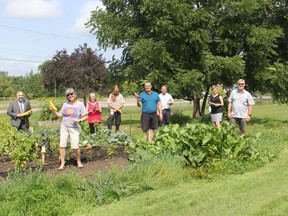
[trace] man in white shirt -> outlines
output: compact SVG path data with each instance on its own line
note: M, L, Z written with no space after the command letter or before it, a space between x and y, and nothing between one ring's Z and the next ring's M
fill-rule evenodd
M171 95L172 94L167 93L167 88L164 84L161 89L161 93L159 95L162 106L162 112L163 118L161 122L161 126L168 125L170 124L170 112L171 106L174 102L174 100Z
M251 95L248 91L245 90L245 80L241 79L239 79L237 83L238 87L238 89L237 90L233 90L228 99L228 119L229 117L232 124L237 124L239 127L241 135L242 134L244 134L246 130L246 123L250 121L252 114L252 107L255 103Z

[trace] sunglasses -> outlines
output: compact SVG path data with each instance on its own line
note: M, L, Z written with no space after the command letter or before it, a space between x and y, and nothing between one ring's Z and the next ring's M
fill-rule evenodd
M238 86L243 86L245 84L243 83L239 83Z
M65 96L68 97L72 95L74 95L74 93L70 93Z

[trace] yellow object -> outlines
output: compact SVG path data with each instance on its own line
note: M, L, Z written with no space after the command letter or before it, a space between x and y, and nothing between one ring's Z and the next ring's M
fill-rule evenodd
M42 146L41 151L41 153L46 153L46 147L44 146Z
M51 100L49 102L51 107L52 107L53 110L57 111L57 109Z
M30 114L31 114L32 110L29 110L27 111L23 113L22 112L22 116L26 116Z

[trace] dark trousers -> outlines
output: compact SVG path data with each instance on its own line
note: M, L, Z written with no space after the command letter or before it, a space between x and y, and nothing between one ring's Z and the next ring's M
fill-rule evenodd
M168 125L170 124L170 115L171 117L170 113L170 109L166 109L162 110L162 112L163 118L161 122L161 126Z
M21 121L19 127L16 128L19 130L29 131L27 130L29 129L27 124L26 123L25 119L21 119Z
M95 132L96 129L97 131L98 124L101 124L99 123L89 123L89 126L90 134L94 134Z
M109 130L113 129L112 128L112 126L115 119L115 123L116 129L115 131L119 131L121 120L121 114L120 112L116 112L112 115L110 115L107 121L107 125Z

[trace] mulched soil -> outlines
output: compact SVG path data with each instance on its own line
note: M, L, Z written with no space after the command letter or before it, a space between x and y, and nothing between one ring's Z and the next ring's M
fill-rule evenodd
M116 167L123 168L127 167L128 163L128 155L125 151L125 148L123 146L119 146L114 149L113 154L108 154L108 149L103 147L94 147L90 149L81 148L81 160L84 167L80 169L77 166L77 164L73 155L70 160L66 161L64 170L58 171L59 163L59 156L51 153L47 153L45 159L45 164L41 170L53 176L58 174L72 172L81 176L87 179L93 178L97 170L106 170L112 166ZM13 163L9 157L0 157L0 176L4 178L7 177L8 173L14 170ZM36 169L40 167L39 164L41 164L41 155L42 154L38 153L39 159L31 162L27 163L27 169L29 168Z

